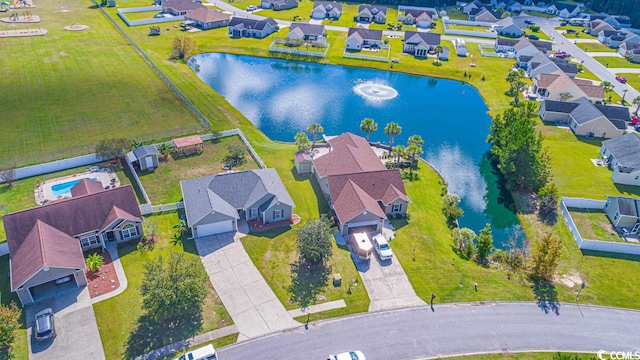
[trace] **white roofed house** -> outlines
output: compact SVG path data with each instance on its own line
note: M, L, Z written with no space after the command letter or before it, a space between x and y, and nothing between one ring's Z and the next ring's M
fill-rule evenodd
M605 159L613 171L612 178L613 182L617 184L631 185L640 186L640 155L640 138L634 133L629 133L616 138L607 140L602 142L602 147L600 152L601 156Z

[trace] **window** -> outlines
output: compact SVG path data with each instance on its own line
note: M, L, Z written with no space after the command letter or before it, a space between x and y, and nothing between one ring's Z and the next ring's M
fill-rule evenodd
M401 212L402 208L402 203L398 202L397 202L393 204L392 209L392 213L394 213Z
M258 216L258 209L256 208L250 208L249 210L249 214L250 218L254 218Z
M615 221L613 222L617 221L618 217L619 219L619 214L617 211L616 213L613 220Z
M123 226L122 230L120 231L122 240L123 239L128 239L134 237L138 235L137 228L135 225L131 224L126 224L128 225Z
M610 203L610 199L607 199L606 203L605 204L605 209L609 207Z
M284 214L284 209L280 209L278 210L274 210L273 215L274 220L283 218Z
M86 235L79 238L81 245L82 248L86 248L95 245L99 243L98 237L94 234L90 234L92 235Z
M635 179L636 180L640 180L640 176L635 176L634 180Z

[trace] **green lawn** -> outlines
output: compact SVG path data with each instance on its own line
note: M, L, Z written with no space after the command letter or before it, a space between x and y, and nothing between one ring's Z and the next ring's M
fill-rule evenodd
M609 68L640 68L640 64L630 62L625 59L621 57L603 57L595 56L594 59Z
M468 20L468 15L463 13L462 9L458 7L449 7L445 8L447 15L450 19L461 20Z
M342 14L339 19L335 20L324 20L322 24L328 25L346 27L351 27L355 28L358 24L354 21L354 17L358 14L358 9L361 4L346 3L342 3ZM397 18L394 19L387 17L388 22L396 22Z
M153 250L147 252L136 249L135 243L119 245L119 252L123 266L127 276L128 286L123 293L113 298L94 304L94 309L103 345L107 359L131 358L143 353L186 338L230 325L232 321L210 283L206 282L209 292L203 307L201 323L187 321L187 325L178 328L149 331L143 318L142 298L139 291L143 276L144 264L160 255L166 256L172 252L184 253L187 257L199 258L195 244L192 240L184 240L183 244L173 242L173 230L172 226L178 222L178 214L174 212L165 214L147 217L145 221L153 221L159 225L158 235L160 240L155 245Z
M552 352L523 352L521 353L508 353L486 354L481 354L464 356L448 357L442 359L450 360L551 360L556 353ZM567 356L573 356L572 360L596 360L596 354L582 353L557 353Z
M616 49L609 48L609 47L600 43L589 43L579 42L575 44L581 49L586 52L616 52Z
M620 237L606 215L604 211L596 211L593 209L569 209L572 218L579 232L584 239L618 242L625 242L623 238Z
M568 39L580 39L578 38L594 39L598 36L594 36L582 31L586 28L582 26L566 25L567 26L563 26L555 27L555 31L556 30L563 34L563 36L567 38ZM565 32L569 29L573 29L575 33L567 33Z
M24 308L20 320L21 327L16 331L16 338L9 356L1 351L0 352L0 358L3 359L8 358L6 359L24 360L28 360L28 341L26 328L26 321ZM8 276L10 268L9 261L9 255L0 256L0 299L2 304L7 305L13 302L21 308L21 303L16 293L11 292L11 287L10 280Z
M627 81L627 83L635 89L640 89L640 74L636 73L618 73L617 75L625 77Z
M490 32L490 28L485 26L475 26L469 25L455 24L451 24L451 23L447 25L447 29L454 30L474 31L479 32Z
M22 38L4 38L0 47L0 59L16 59L4 62L0 69L2 108L4 115L0 123L3 128L12 130L0 132L0 160L14 159L19 162L19 156L55 151L63 148L94 144L102 138L112 136L127 136L195 124L196 118L160 79L96 8L91 8L92 1L59 0L61 1L39 3L35 13L43 20L37 25L50 32L45 36ZM65 31L63 27L75 23L90 25L89 30L79 32ZM77 148L75 155L91 152Z
M582 67L582 71L579 72L576 77L579 78L591 80L600 81L602 80L585 67Z
M226 164L224 160L227 155L227 149L229 145L235 142L242 143L240 139L236 136L217 139L214 141L205 141L205 146L204 150L201 154L187 157L180 157L176 158L169 156L166 161L162 161L157 169L153 172L143 171L138 171L140 181L152 203L156 205L173 203L182 200L180 181L213 175L227 171L222 169L222 165ZM242 170L260 168L247 151L244 162L240 165L233 168L235 170Z
M530 35L534 35L539 37L539 40L544 40L551 41L551 38L545 33L541 30L537 31L539 32L534 32L529 28L524 31L523 35L526 36Z
M160 12L157 10L153 10L155 11L137 12L125 13L124 15L126 16L129 21L154 19L153 18L156 13Z
M303 0L298 3L298 7L291 9L278 11L270 10L261 10L255 13L260 16L271 17L275 19L280 19L289 21L293 21L297 16L297 21L309 21L311 13L313 9L314 3L309 0ZM237 7L239 6L235 2L231 4ZM244 7L240 9L244 9Z
M552 18L556 16L542 12L536 11L524 11L520 14L523 15L527 14L529 15L537 17L548 18Z

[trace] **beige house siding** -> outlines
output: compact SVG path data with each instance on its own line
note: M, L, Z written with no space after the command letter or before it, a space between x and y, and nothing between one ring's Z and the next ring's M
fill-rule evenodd
M572 123L572 129L576 135L586 136L590 133L593 133L593 137L597 137L612 138L620 136L623 134L623 130L617 129L609 120L602 116L602 117L576 127L574 126L577 125L574 120Z
M139 222L132 221L126 220L128 221L125 221L115 229L112 231L114 231L115 239L118 243L131 241L134 240L141 238L144 234L143 228L141 223ZM137 230L137 235L132 237L126 238L126 239L122 237L121 231L124 226L129 225L127 224L131 224L135 226Z
M629 185L640 186L640 171L635 171L631 173L624 173L620 172L618 168L614 167L613 175L612 176L613 183Z
M402 215L406 215L408 208L409 203L403 200L399 199L395 201L394 201L390 204L384 207L385 214L390 215L394 215L398 214ZM401 211L399 212L392 212L393 206L393 204L397 204L395 203L400 203L401 205Z
M281 205L276 205L272 207L265 211L264 216L264 221L267 223L281 221L291 219L292 215L292 207L284 204L279 204ZM277 211L282 211L282 217L275 219L274 214Z

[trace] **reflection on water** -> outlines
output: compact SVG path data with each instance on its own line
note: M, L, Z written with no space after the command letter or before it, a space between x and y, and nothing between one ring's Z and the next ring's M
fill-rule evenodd
M424 151L428 160L444 174L451 192L461 195L461 206L466 214L460 219L460 225L478 231L488 222L492 225L496 246L506 241L519 221L505 205L489 163L484 155L490 146L485 142L490 122L486 105L475 88L456 81L437 79L384 71L223 54L203 54L192 57L189 63L199 77L224 97L271 139L291 142L296 133L305 130L310 123L321 123L326 135L336 135L347 131L364 136L359 125L364 118L373 118L378 124L378 131L371 134L371 141L388 143L389 139L383 130L387 123L395 121L402 127L402 133L394 138L394 145L405 145L409 136L417 134L425 140Z

